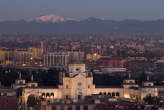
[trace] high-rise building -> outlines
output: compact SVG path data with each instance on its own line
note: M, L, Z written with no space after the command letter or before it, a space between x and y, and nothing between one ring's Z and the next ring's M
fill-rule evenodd
M0 64L3 65L9 65L13 64L14 56L14 50L7 49L3 49L1 50L0 51Z
M40 48L36 48L32 47L34 48L29 48L28 51L32 53L32 58L35 59L41 59L43 55L43 50Z
M23 65L24 66L29 64L30 62L31 57L32 59L32 53L28 51L22 50L24 51L17 50L15 51L14 52L14 64L22 66Z

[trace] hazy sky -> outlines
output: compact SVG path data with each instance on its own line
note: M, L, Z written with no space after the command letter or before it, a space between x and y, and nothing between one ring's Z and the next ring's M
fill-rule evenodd
M54 14L65 17L70 17L78 19L84 19L88 17L95 17L109 19L114 19L118 20L125 19L154 19L164 19L164 0L0 0L0 21L5 20L14 20L25 19L38 16L50 14Z

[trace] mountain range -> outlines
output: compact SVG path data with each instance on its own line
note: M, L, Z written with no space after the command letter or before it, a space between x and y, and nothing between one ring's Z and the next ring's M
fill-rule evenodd
M124 34L143 33L154 34L164 34L164 20L158 20L146 21L130 19L126 20L119 21L111 20L106 20L92 17L82 20L78 20L71 18L66 18L51 14L51 15L37 17L35 18L31 18L26 20L12 21L6 21L0 22L0 33L5 34L13 34L17 33L32 34L111 34L115 33Z

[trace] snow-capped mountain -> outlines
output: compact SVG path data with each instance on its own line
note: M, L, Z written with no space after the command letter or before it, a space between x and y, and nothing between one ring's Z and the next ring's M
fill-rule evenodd
M50 22L54 23L61 22L71 21L75 21L77 19L70 18L66 18L59 16L58 16L54 14L51 14L47 15L38 17L32 18L27 19L28 22Z

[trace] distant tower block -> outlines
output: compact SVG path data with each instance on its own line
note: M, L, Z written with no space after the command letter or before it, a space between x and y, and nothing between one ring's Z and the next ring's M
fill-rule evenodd
M40 47L42 51L42 53L45 53L46 51L46 45L44 41L41 41L40 43Z

